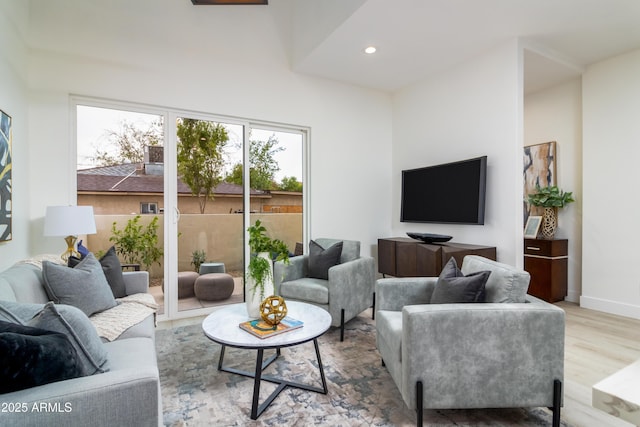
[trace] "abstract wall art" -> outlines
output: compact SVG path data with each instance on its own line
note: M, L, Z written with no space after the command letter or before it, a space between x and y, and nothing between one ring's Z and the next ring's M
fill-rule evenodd
M12 240L12 150L12 120L10 116L0 109L0 242Z
M524 164L523 173L524 177L523 206L523 225L527 223L528 215L541 215L541 208L530 206L527 200L529 194L534 193L537 185L544 187L556 185L556 141L543 143L524 147Z

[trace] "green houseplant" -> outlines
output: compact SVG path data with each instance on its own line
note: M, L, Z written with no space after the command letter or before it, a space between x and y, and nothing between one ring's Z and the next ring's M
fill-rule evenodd
M528 195L528 200L531 205L542 207L560 208L564 207L568 204L575 201L571 192L565 192L556 186L541 187L536 184L536 192Z
M132 264L142 264L147 269L156 262L161 265L159 261L163 255L163 251L158 246L158 216L154 217L146 227L139 223L142 216L138 215L128 221L126 226L122 230L116 229L117 223L114 221L112 225L112 236L108 239L115 244L117 253L121 255L125 263Z
M251 255L247 273L247 281L250 294L247 299L248 302L259 296L258 305L267 295L265 295L265 286L269 283L273 284L273 261L282 261L289 264L289 253L287 245L281 240L269 238L266 228L258 219L255 223L247 229L249 236L249 244Z
M536 192L528 195L528 201L531 205L544 208L540 234L547 239L552 239L556 232L558 221L558 208L563 208L568 204L575 201L572 192L566 192L555 186L541 187L536 184Z
M206 258L206 252L203 250L194 250L192 253L192 259L191 263L194 267L195 272L199 272L200 265L205 262Z

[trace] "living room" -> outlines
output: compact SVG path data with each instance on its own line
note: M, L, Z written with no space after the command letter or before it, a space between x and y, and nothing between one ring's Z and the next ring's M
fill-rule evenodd
M403 235L410 230L454 235L455 241L497 246L498 261L523 267L522 222L522 146L555 140L558 145L558 185L574 193L578 201L561 213L559 235L570 240L568 300L590 309L640 320L640 284L629 278L625 267L634 263L635 214L639 205L633 196L635 179L634 148L638 139L637 117L640 106L640 42L636 31L629 31L615 53L587 63L587 53L574 65L563 53L517 31L494 38L495 42L467 50L454 46L457 55L402 85L372 88L368 82L380 77L375 56L365 57L359 50L376 40L373 29L363 23L380 1L331 2L331 9L285 0L271 0L268 6L193 6L189 0L144 0L133 2L100 2L72 0L11 0L0 3L0 91L3 95L0 108L13 119L12 241L0 245L0 269L38 253L60 253L60 238L43 238L44 213L47 205L76 204L74 144L70 96L75 95L308 127L312 131L309 149L309 236L336 236L361 241L363 254L376 257L377 238ZM408 224L399 222L401 170L475 157L488 155L487 218L484 226ZM350 71L362 77L362 84L332 79L331 68L341 68L335 63L318 63L339 41L338 35L363 31L354 50L358 67ZM572 76L556 85L524 94L529 68L541 55ZM603 2L605 12L620 19L638 17L636 6L614 8ZM575 10L557 10L553 4L545 11L568 27ZM435 29L438 19L409 1L404 7L417 7ZM462 27L478 14L457 16ZM617 31L603 34L602 39L617 39ZM450 10L439 2L428 2L446 12ZM427 46L415 56L432 55ZM429 40L434 50L444 41ZM584 10L585 16L598 16L597 11ZM599 50L585 41L584 50ZM391 54L381 47L378 55Z

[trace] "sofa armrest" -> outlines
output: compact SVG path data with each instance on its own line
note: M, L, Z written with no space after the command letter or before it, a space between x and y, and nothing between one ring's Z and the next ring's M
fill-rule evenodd
M123 272L123 278L124 278L126 294L130 295L138 293L147 293L149 288L149 273L146 271L129 271L127 272Z
M425 304L429 303L438 278L433 277L417 277L415 278L392 278L378 279L375 286L376 298L376 310L401 311L405 305Z
M407 306L403 307L402 332L402 393L406 402L415 402L415 388L417 380L424 383L424 408L530 407L543 406L553 406L553 383L555 379L563 380L564 353L564 310L535 298L527 298L527 303L434 304Z
M308 268L308 255L300 255L302 256L290 257L288 265L281 261L274 262L274 289L276 294L279 295L279 287L282 282L299 279L307 276Z

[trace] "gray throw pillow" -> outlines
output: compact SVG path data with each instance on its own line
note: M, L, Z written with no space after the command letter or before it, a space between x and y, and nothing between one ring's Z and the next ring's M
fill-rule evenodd
M443 269L438 279L430 300L431 304L456 303L469 303L484 302L485 298L485 286L490 275L490 271L482 271L465 276L458 267L453 256L447 263Z
M26 324L28 326L61 333L65 334L69 339L73 345L78 355L82 368L82 376L91 375L95 373L100 373L108 371L107 362L107 351L99 337L95 328L86 315L78 309L72 306L60 305L56 305L52 302L48 302L37 315Z
M105 276L113 294L114 298L121 298L127 296L126 291L126 287L122 271L122 266L116 254L115 246L112 246L99 260L105 275ZM68 266L71 267L76 267L84 258L69 257Z
M79 264L72 268L47 261L43 261L43 273L45 289L50 299L55 303L72 305L82 310L87 316L114 307L117 303L109 286L101 265L94 255L89 253Z
M322 248L319 244L312 240L311 239L309 246L309 262L308 277L328 280L328 270L335 265L339 264L343 246L343 242L336 243L326 249Z
M17 323L23 325L43 309L43 304L26 303L22 303L10 301L4 301L0 300L0 319L8 322Z

